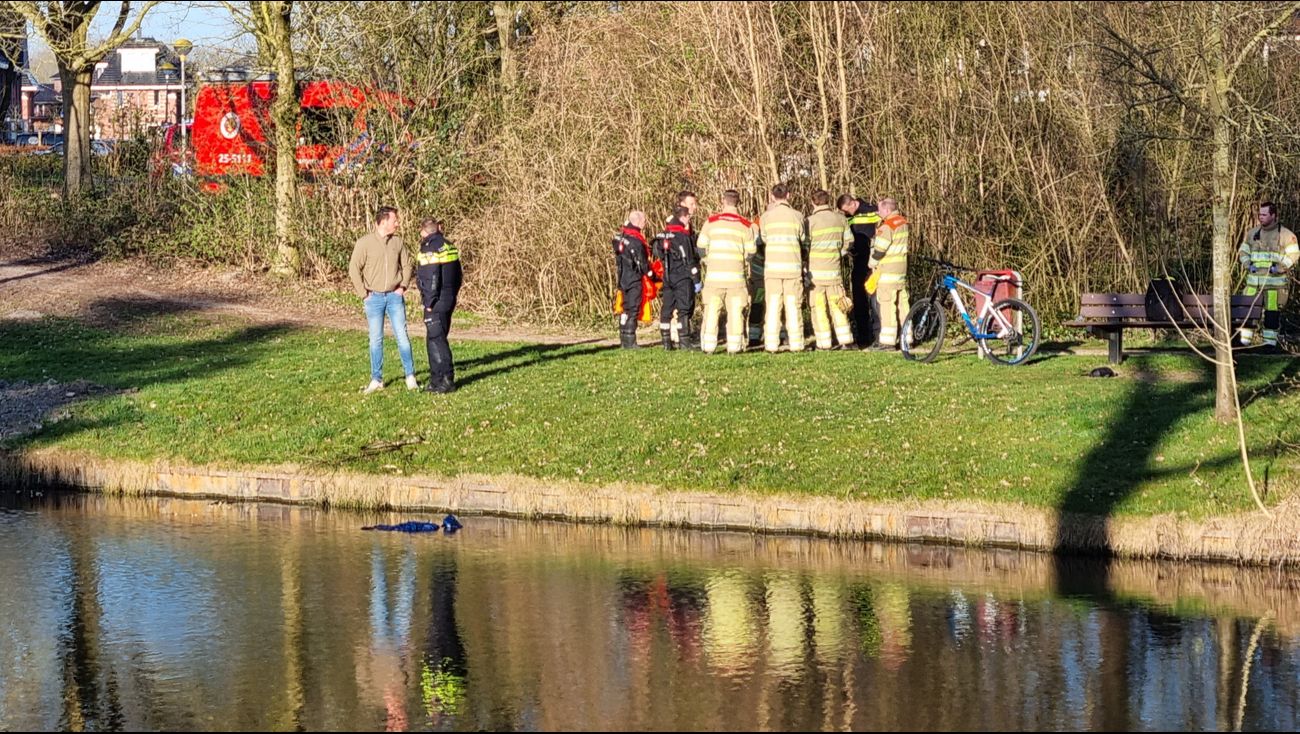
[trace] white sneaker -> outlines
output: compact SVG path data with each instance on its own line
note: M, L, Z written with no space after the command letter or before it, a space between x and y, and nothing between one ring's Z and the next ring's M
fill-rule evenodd
M376 380L372 380L367 387L363 389L362 393L367 395L380 390L384 390L384 385L382 381Z
M408 390L418 390L419 386L415 376L413 375L407 375L405 379L405 385Z

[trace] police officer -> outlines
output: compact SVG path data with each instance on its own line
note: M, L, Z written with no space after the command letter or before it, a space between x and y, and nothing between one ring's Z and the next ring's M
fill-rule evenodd
M430 379L425 391L444 394L455 391L453 358L447 338L462 279L462 269L458 251L455 245L445 239L441 221L426 218L421 224L421 244L416 260L416 278L422 297L424 321L426 328L426 345L430 368Z
M638 210L632 210L619 233L611 241L617 269L617 286L621 295L621 311L619 315L621 348L634 349L638 348L636 340L637 323L642 306L643 288L642 279L651 273L648 255L648 246L643 231L646 224L646 215Z
M698 256L690 232L691 217L689 209L683 205L678 205L668 220L664 230L656 235L654 251L664 265L664 284L660 315L661 342L666 350L675 349L678 345L686 349L698 349L698 342L693 338L692 325L696 295L702 288Z
M878 310L873 308L872 297L865 291L865 284L870 275L869 259L872 250L876 227L882 221L876 206L852 195L844 194L837 199L837 207L847 218L853 236L851 276L851 294L853 306L852 316L857 345L862 348L874 344L880 329Z

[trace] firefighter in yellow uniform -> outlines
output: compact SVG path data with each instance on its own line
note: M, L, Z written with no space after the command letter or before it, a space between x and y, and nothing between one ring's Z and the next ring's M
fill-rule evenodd
M812 197L814 210L807 220L809 247L808 266L812 283L810 307L816 345L819 350L833 349L832 334L832 321L834 325L834 336L842 349L853 343L853 336L846 310L848 299L842 280L841 258L847 254L854 241L853 234L845 217L840 211L830 208L830 193L819 189Z
M711 216L701 230L697 243L705 268L702 296L704 303L703 322L701 332L701 350L709 354L717 350L719 319L725 307L727 317L727 353L740 353L747 342L746 311L750 302L747 284L748 259L756 253L755 232L750 221L738 213L740 197L737 191L729 190L723 193L721 212Z
M878 211L882 220L876 231L868 267L874 271L866 289L873 291L879 308L881 329L878 343L869 349L876 351L891 351L896 349L900 323L906 316L910 307L907 290L908 222L897 210L897 202L891 198L883 198L878 203Z
M1245 295L1259 297L1265 307L1261 336L1266 347L1274 348L1278 347L1278 330L1280 326L1280 309L1286 305L1288 290L1288 272L1300 259L1300 245L1294 232L1279 224L1275 203L1265 202L1260 207L1258 218L1260 226L1249 233L1239 249L1240 262L1247 271L1247 284ZM1254 336L1254 329L1242 328L1240 337L1242 345L1250 345Z
M800 352L804 349L802 306L804 289L803 280L803 256L802 243L805 230L803 215L789 205L789 190L781 183L771 189L770 206L762 217L759 229L764 246L764 288L766 304L764 328L764 347L768 353L777 353L780 343L781 315L784 308L790 352Z

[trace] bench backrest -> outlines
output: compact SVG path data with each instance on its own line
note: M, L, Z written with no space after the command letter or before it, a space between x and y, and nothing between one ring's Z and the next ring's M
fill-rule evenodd
M1080 318L1115 321L1170 322L1166 313L1148 313L1145 294L1101 293L1084 293L1081 299ZM1213 315L1213 297L1208 295L1189 295L1180 297L1188 319L1177 323L1207 324ZM1261 318L1263 314L1263 302L1259 296L1233 295L1230 300L1231 318L1235 322Z

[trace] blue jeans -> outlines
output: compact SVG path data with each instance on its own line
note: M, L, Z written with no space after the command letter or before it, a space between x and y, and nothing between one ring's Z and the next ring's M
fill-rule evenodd
M365 310L369 329L369 349L372 379L382 381L384 316L388 317L398 344L399 353L406 376L415 373L411 344L407 332L404 298L395 292L371 292L364 301Z

